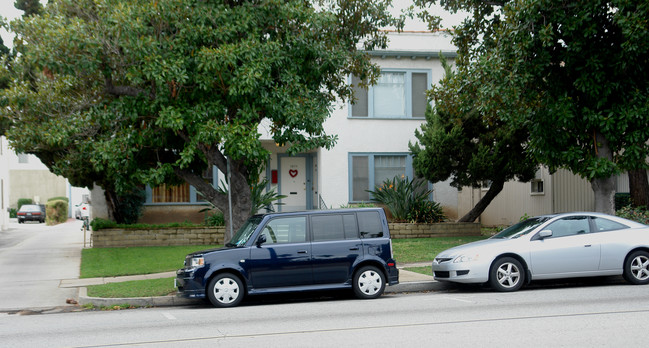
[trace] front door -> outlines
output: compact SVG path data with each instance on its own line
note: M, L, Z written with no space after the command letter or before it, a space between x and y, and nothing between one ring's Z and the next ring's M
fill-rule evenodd
M306 157L280 157L280 177L279 194L287 196L281 200L282 205L280 207L280 211L295 211L307 209L307 176Z
M266 242L258 246L252 246L248 265L253 287L259 289L308 285L313 283L312 267L311 244L307 232L307 216L291 216L289 217L281 217L271 220L265 225L260 234L265 236Z
M534 276L541 278L546 277L566 277L573 274L580 275L598 270L600 261L600 245L594 239L590 229L588 217L584 216L571 216L554 222L544 229L553 231L553 236L542 240L536 240L531 242L530 256L531 260L531 270Z

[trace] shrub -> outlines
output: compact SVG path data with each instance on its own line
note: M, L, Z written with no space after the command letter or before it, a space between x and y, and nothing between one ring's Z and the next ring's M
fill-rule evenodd
M369 191L375 200L385 205L392 215L394 221L401 222L407 221L428 223L430 219L440 221L445 218L438 203L430 202L428 198L433 191L422 188L425 182L412 180L403 176L401 177L396 177L384 181L382 186L377 187L375 191Z
M53 225L66 222L68 217L68 204L67 200L52 200L47 202L46 209L46 221L48 225Z
M117 212L116 216L119 223L130 224L137 222L141 215L143 206L146 200L146 190L139 188L135 188L127 192L120 193L117 198L117 206L116 208Z
M408 215L408 221L423 223L433 223L442 222L445 218L443 210L439 203L426 200L423 200L414 202Z
M214 213L209 214L211 213L206 214L204 222L206 226L224 226L225 224L225 220L224 215L222 212L218 211Z
M649 212L646 207L638 207L634 208L629 205L622 208L616 211L616 215L620 217L624 218L644 224L649 224Z
M117 223L116 222L100 218L94 218L90 223L91 229L94 230L113 228L117 227Z
M376 205L372 203L360 202L362 203L357 203L342 205L339 207L342 209L364 208L376 207Z
M615 207L616 211L628 206L632 204L631 203L630 193L616 193L614 199Z
M184 222L178 223L178 222L163 224L120 224L113 221L108 220L100 218L94 218L90 223L92 230L108 229L112 228L133 229L159 229L166 228L189 227L193 227L202 226L204 225L189 223L191 222Z
M10 208L9 211L10 218L17 218L17 209L13 208Z
M69 199L66 197L60 196L62 197L53 197L48 199L47 202L58 200L62 200L68 203L69 203Z
M17 202L17 209L19 210L23 205L28 204L33 204L33 200L28 198L19 198Z

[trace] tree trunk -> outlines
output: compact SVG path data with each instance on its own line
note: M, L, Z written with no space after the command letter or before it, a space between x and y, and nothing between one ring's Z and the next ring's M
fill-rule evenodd
M485 196L484 195L473 208L465 215L458 222L474 222L482 213L489 205L492 201L502 190L504 186L504 180L499 180L492 182L490 187Z
M646 169L633 169L628 172L629 181L630 189L630 195L631 203L633 207L649 207L649 182Z
M104 189L104 194L107 206L108 218L118 223L121 223L119 214L117 206L117 197L116 193L112 190L108 189Z
M597 178L591 180L591 186L594 192L595 198L595 211L598 212L613 215L615 214L614 208L615 186L615 177L609 177L607 178Z
M232 231L235 232L241 227L250 216L252 208L251 192L247 180L246 175L236 170L234 166L231 169L231 180L229 190L232 190L232 221L230 221L229 214L229 204L228 195L220 192L211 184L206 182L202 177L189 171L186 171L176 168L175 173L195 188L208 201L221 211L224 215L226 228L225 235L226 244L232 237L230 226L232 223Z
M604 178L595 178L591 179L591 186L594 192L595 198L595 211L597 212L614 215L615 211L614 205L615 187L615 178L611 176ZM613 163L613 154L608 144L608 140L597 130L595 134L596 146L595 150L598 158L602 158Z

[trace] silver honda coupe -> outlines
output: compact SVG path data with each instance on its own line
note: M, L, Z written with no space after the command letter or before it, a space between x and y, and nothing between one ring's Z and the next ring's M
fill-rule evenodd
M515 291L533 280L599 276L623 275L626 280L633 284L649 284L649 226L614 216L589 212L578 212L534 217L523 221L508 228L488 239L458 246L444 251L435 257L432 268L435 280L465 283L488 283L495 291Z

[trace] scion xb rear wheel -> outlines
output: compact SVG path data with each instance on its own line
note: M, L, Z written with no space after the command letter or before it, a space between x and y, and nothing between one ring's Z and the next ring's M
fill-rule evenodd
M363 299L373 299L381 296L385 288L385 276L379 269L373 266L365 266L356 271L353 281L353 289L357 297Z
M489 282L492 288L495 290L503 292L507 292L519 290L523 285L525 278L525 272L520 262L512 257L505 257L495 261L492 266L490 272Z
M243 285L240 279L235 275L228 273L222 273L213 278L210 282L207 288L207 294L210 301L215 307L233 307L238 305L242 300L244 295L243 292Z
M624 278L629 282L636 285L649 284L649 252L643 251L636 251L627 258L625 262L623 273Z

